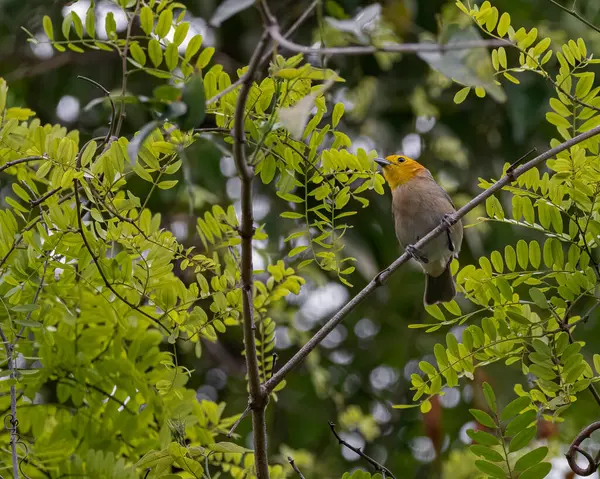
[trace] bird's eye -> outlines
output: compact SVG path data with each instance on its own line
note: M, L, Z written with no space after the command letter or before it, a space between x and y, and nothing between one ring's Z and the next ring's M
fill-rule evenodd
M399 163L403 163L405 160L405 158L401 157L399 157L398 160Z

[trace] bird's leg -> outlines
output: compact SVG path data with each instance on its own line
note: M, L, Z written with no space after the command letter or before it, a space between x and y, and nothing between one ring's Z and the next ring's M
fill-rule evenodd
M442 218L441 222L447 227L446 232L446 234L448 242L448 247L451 252L455 252L455 247L451 237L451 227L455 224L450 220L450 216L449 214L445 214Z
M429 261L425 254L421 251L412 245L408 244L405 248L406 253L418 261L423 262L421 263L427 264Z

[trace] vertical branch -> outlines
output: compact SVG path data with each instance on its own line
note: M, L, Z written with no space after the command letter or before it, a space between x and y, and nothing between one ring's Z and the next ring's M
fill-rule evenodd
M7 365L10 372L10 377L13 382L10 386L10 440L11 452L12 458L13 476L15 479L19 479L19 460L17 450L17 444L19 440L17 428L17 409L16 405L17 401L16 392L16 386L14 383L16 376L15 365L13 359L14 344L9 341L2 328L0 326L0 339L2 340L7 356Z
M125 102L124 97L126 93L128 76L127 67L127 58L132 27L134 21L138 14L140 4L140 0L137 0L135 9L132 16L129 19L127 27L125 41L123 49L121 53L122 65L122 71L121 94L119 113L117 124L114 130L114 135L119 136L125 115ZM112 129L113 125L111 124L110 128Z
M239 93L235 112L233 134L234 139L233 156L241 181L241 225L239 231L241 238L241 270L244 342L250 397L249 405L252 411L253 435L255 453L255 466L258 479L269 479L267 448L267 437L265 411L269 395L262 390L255 340L254 310L253 301L253 279L252 244L254 232L252 200L252 185L254 174L253 170L247 165L245 146L246 141L245 132L245 107L255 73L260 63L260 59L266 48L268 36L266 32L262 36L251 59Z

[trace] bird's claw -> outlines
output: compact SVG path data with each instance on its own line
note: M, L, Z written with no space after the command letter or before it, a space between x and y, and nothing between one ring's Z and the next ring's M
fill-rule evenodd
M418 249L412 245L407 245L405 249L406 253L418 261L423 262L421 263L427 264L429 261L425 254Z
M448 242L448 247L451 252L455 252L455 247L451 237L451 230L452 226L455 224L450 218L450 214L446 214L442 217L441 221L446 227L446 234Z

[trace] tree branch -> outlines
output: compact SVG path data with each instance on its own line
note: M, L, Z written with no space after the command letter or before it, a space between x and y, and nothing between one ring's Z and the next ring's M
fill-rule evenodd
M247 72L243 79L235 110L233 134L234 141L233 156L241 181L241 224L240 228L241 244L241 271L244 337L246 361L250 395L249 402L252 413L255 466L258 479L269 479L265 410L269 396L262 390L255 338L254 310L253 297L253 280L252 245L254 233L252 197L252 185L254 174L253 170L247 165L245 146L246 141L245 130L245 108L255 74L259 66L261 57L267 46L268 34L264 32L254 52L249 64Z
M395 479L395 477L390 470L369 456L365 453L359 448L353 446L341 438L337 433L335 429L335 425L333 422L329 422L329 426L333 434L340 444L351 450L371 464L377 471L382 473L384 479L388 475L391 479Z
M31 157L27 157L14 160L8 162L1 166L0 167L0 173L9 168L18 164L30 162L44 160L45 160L49 159L43 156L33 156Z
M10 377L13 382L10 386L10 440L13 471L13 476L15 479L19 479L19 461L17 447L19 440L17 428L17 404L16 387L14 383L16 376L15 366L13 356L14 344L8 341L8 339L2 328L0 326L0 338L3 343L7 357L7 366L10 371Z
M304 476L295 463L293 458L289 456L287 457L289 463L292 468L300 478L301 479L305 479L305 477Z
M248 71L235 82L206 101L206 106L213 104L225 95L234 90L244 82L248 75ZM293 34L307 18L314 9L320 0L315 0L285 33L284 36L287 37ZM274 52L276 48L276 44L272 44L261 57L259 66L264 64Z
M395 44L391 44L379 46L324 47L320 48L306 46L295 43L287 39L286 36L281 34L279 26L275 17L269 9L266 0L260 0L259 5L268 25L267 31L271 37L276 43L293 52L306 54L329 55L368 55L380 52L409 53L440 52L440 53L448 51L505 46L514 46L512 42L505 40L480 40L456 42L450 42L446 44L441 44L430 42Z
M580 21L592 29L599 33L600 33L600 28L596 26L587 20L581 15L577 12L576 12L574 8L570 9L562 5L555 0L548 0L552 3L567 13Z
M297 366L323 341L326 336L380 286L399 268L410 259L410 255L405 252L388 267L381 272L373 279L355 296L332 317L326 324L322 326L308 342L269 379L263 386L268 394ZM553 157L559 153L596 135L600 134L600 126L572 138L545 152L519 167L509 172L489 188L478 195L449 217L447 222L443 222L416 243L415 247L421 250L431 241L458 221L477 206L509 184L527 171Z
M574 439L566 455L567 460L571 470L580 476L590 476L598 469L599 465L596 460L593 459L591 455L579 447L582 443L582 442L591 437L592 433L600 429L600 421L591 424L582 430ZM584 469L577 464L575 457L577 451L584 456L588 462L588 464Z

